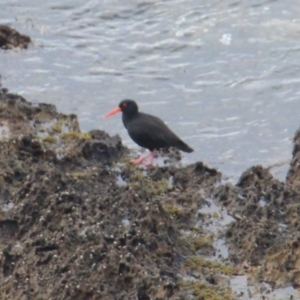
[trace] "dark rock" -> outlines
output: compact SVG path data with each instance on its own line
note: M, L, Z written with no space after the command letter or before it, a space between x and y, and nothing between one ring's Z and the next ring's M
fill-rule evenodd
M103 163L103 164L110 163L116 160L123 154L125 149L122 144L121 140L119 136L109 137L108 134L99 130L97 131L90 132L93 139L89 141L85 141L82 147L82 153L84 158L91 161L97 161Z
M14 47L18 47L23 49L27 49L28 45L32 42L29 36L23 35L14 29L6 25L0 25L0 48L5 49L10 49Z

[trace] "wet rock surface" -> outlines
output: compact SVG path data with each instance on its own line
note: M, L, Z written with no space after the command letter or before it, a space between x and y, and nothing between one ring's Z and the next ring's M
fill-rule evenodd
M14 29L6 25L1 25L0 23L0 48L7 50L7 49L11 49L17 47L21 48L22 49L27 49L27 48L31 42L31 38L29 36L21 34L17 31Z
M300 249L299 220L299 169L300 133L296 132L293 156L286 182L280 182L266 169L261 166L255 166L244 172L236 185L222 183L222 174L200 162L183 168L174 162L160 167L146 168L129 164L130 151L123 145L119 136L112 137L100 130L81 132L76 116L58 113L53 105L30 103L20 96L3 89L0 93L0 165L0 248L1 252L0 299L171 299L240 299L230 288L230 276L246 274L254 286L264 281L274 288L291 285L298 288L300 279L298 269ZM218 213L204 213L203 209L210 209L215 203L224 209L236 220L215 230L212 224L223 220ZM217 256L214 242L219 238L223 238L229 246L228 257ZM167 152L167 163L179 159L178 152Z
M299 201L300 197L299 180L299 151L300 137L299 130L295 133L293 156L288 174L285 182L281 182L273 177L269 171L261 166L252 167L243 173L235 187L229 184L218 187L214 192L214 198L237 220L228 226L225 235L229 245L229 258L238 268L240 272L251 274L250 278L252 284L262 281L267 282L273 288L292 286L298 290L300 281L298 266L300 256L299 243L300 239L299 230Z

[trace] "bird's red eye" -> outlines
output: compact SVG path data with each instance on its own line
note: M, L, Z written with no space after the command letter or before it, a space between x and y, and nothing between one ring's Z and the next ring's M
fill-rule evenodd
M126 101L125 104L124 102L122 106L124 107L128 106L127 105Z

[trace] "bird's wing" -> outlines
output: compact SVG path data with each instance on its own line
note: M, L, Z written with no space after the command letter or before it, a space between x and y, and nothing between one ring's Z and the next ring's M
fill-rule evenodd
M175 141L178 141L178 136L170 130L168 126L160 119L154 116L146 114L140 113L139 118L137 118L129 124L127 128L130 136L137 144L143 147L148 148L160 148L173 145Z

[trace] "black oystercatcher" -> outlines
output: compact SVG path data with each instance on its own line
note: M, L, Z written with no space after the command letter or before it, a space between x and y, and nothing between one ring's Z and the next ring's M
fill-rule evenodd
M122 117L123 123L133 141L142 147L149 149L150 153L145 156L140 157L131 161L132 163L137 164L143 163L148 166L153 164L154 151L158 149L173 146L185 152L193 152L194 150L185 143L173 132L169 128L162 120L157 117L147 114L138 111L138 106L135 101L126 99L120 102L119 106L105 115L105 119L117 113L122 111ZM150 162L144 162L150 156Z

